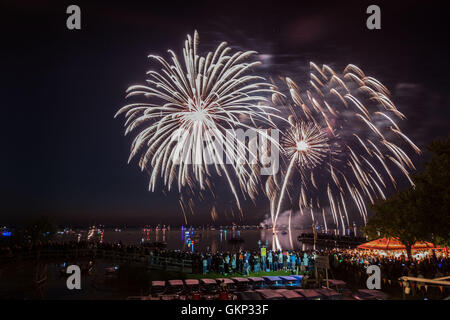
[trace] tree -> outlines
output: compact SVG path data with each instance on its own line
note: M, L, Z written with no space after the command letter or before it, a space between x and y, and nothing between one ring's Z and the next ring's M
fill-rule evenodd
M365 232L372 238L384 237L389 238L393 237L398 239L401 243L405 245L407 253L409 259L411 259L411 247L418 241L425 240L427 236L426 232L422 225L422 215L416 201L414 194L414 189L410 188L405 191L399 192L390 198L376 203L373 207L373 211L374 215L370 218L365 228Z
M449 246L450 242L450 134L446 139L433 141L428 148L432 156L430 160L425 163L424 169L413 177L416 186L400 192L385 200L376 203L373 207L373 214L369 219L365 231L371 238L378 237L396 237L406 246L408 257L411 258L411 246L417 241L429 241L436 245L444 245Z
M423 214L423 221L424 227L429 235L429 241L437 245L450 246L450 134L445 139L433 141L428 148L432 155L431 159L425 163L424 170L417 174L414 178L416 185L414 194L417 200L417 204Z

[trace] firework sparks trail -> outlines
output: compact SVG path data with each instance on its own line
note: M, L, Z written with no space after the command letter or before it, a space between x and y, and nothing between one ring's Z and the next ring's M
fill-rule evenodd
M277 207L271 211L273 224L275 229L277 220L290 179L298 170L300 178L294 180L294 186L299 189L299 201L300 213L309 208L314 223L314 210L322 211L325 228L329 228L326 223L324 206L328 204L335 226L345 234L345 228L350 226L347 210L349 204L345 201L352 201L366 223L367 209L365 204L367 200L373 204L376 199L385 199L385 193L388 186L387 181L391 181L393 188L397 185L393 171L397 169L413 185L408 169L415 169L410 157L395 142L406 142L413 151L420 155L420 150L400 129L395 120L405 118L389 98L389 90L378 80L365 75L363 71L354 65L348 65L341 76L325 64L321 67L310 62L311 70L309 88L304 92L299 91L300 86L287 77L286 82L292 102L288 102L278 95L271 100L283 101L288 105L292 113L289 120L290 126L280 143L289 163L281 185L266 185L266 195L270 194L272 202L276 193L280 190ZM376 167L381 163L381 170Z
M220 44L215 51L203 56L198 55L199 36L196 31L193 37L187 36L181 62L172 50L168 50L172 61L153 55L148 56L162 66L160 71L148 71L147 85L134 85L128 88L126 97L141 96L149 98L149 102L138 102L129 104L121 108L115 115L126 114L125 134L135 133L128 162L139 155L139 166L141 171L148 170L150 176L149 190L154 191L159 177L170 191L173 183L177 182L179 194L186 190L193 191L198 184L200 190L212 191L210 178L214 173L225 178L240 211L239 193L247 194L253 199L258 177L254 172L245 152L251 152L245 143L226 134L239 129L255 129L257 125L261 126L276 127L272 119L280 118L272 112L277 110L268 105L266 96L276 92L272 84L266 82L264 78L247 73L261 62L246 62L255 52L251 51L231 53L231 49L225 42ZM226 164L217 156L224 155L227 160ZM248 119L251 125L245 123L242 118Z
M289 214L288 227L289 233L289 237L290 245L291 249L294 249L292 235L291 222L292 210L290 210Z

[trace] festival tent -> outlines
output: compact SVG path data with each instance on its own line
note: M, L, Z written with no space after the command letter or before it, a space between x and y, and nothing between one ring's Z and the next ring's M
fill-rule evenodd
M358 249L373 250L387 250L391 251L400 250L405 250L406 248L398 239L392 238L380 238L357 246ZM429 242L416 242L411 249L414 250L439 249Z

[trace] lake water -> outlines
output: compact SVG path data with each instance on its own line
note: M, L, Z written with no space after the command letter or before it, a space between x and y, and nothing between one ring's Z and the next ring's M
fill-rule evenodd
M279 231L274 235L271 229L239 230L235 231L229 230L193 230L195 231L178 230L164 231L152 229L126 229L119 232L112 229L105 229L102 235L97 236L101 241L107 243L116 243L121 242L125 245L138 245L144 243L163 242L167 243L167 249L173 250L192 251L204 252L208 250L212 252L223 251L250 250L257 250L262 244L270 248L294 249L307 250L312 249L312 244L308 243L304 243L297 240L298 236L303 233L309 233L309 230L303 230L293 229L290 234L288 231ZM65 241L78 239L76 234L58 236L60 240ZM80 239L85 240L87 236L87 231L79 231L80 235ZM229 240L231 239L241 239L241 242Z

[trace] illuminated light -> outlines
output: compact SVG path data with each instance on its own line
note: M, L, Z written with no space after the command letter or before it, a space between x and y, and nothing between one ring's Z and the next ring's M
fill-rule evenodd
M388 189L387 182L389 178L395 188L397 183L390 166L399 168L404 177L414 186L408 170L414 168L412 160L394 141L403 141L414 153L421 154L420 149L405 135L400 131L397 121L406 118L397 109L389 97L389 91L378 80L367 76L359 68L349 64L342 74L337 73L324 64L321 68L311 62L311 87L302 92L300 88L292 79L286 78L286 84L291 97L278 95L275 104L280 105L291 105L288 120L292 127L284 131L281 141L282 150L288 161L280 182L269 178L266 183L265 193L270 201L270 213L274 231L277 226L277 220L281 211L286 190L291 182L296 183L295 188L300 191L298 198L301 213L306 209L310 209L313 222L315 211L328 206L336 228L344 234L350 227L347 208L352 201L366 224L367 216L366 199L373 204L378 199L386 199L385 193ZM378 162L383 166L378 169L374 162ZM293 176L299 170L300 178ZM397 134L401 139L393 139ZM329 197L322 197L326 192Z
M181 60L170 49L171 61L167 61L161 56L149 55L150 59L156 60L161 65L161 71L149 71L146 85L133 85L127 89L127 97L139 96L154 99L150 104L146 101L128 104L120 109L114 117L124 113L126 120L125 135L133 132L135 137L130 150L129 163L133 157L140 157L139 165L141 170L152 168L149 183L149 190L153 192L160 177L168 191L176 186L181 194L184 189L197 185L202 190L208 188L213 193L208 167L210 156L216 156L225 151L227 159L232 159L227 166L215 160L217 176L225 176L228 187L236 201L236 205L241 210L239 193L249 194L250 198L255 199L257 194L253 184L236 183L233 181L243 181L254 180L254 168L249 158L242 156L242 144L235 136L231 142L227 129L249 129L249 125L240 120L242 117L251 119L255 124L276 127L272 119L283 119L276 113L276 109L268 105L267 93L277 93L271 83L258 76L246 73L262 62L258 61L249 62L245 61L257 52L251 51L231 53L232 49L223 41L215 51L201 57L198 52L199 35L196 30L193 37L188 35ZM217 141L226 141L226 148L219 147ZM183 199L180 199L184 213Z
M302 140L303 141L298 141L296 144L297 151L307 151L309 147L308 143L307 142Z

